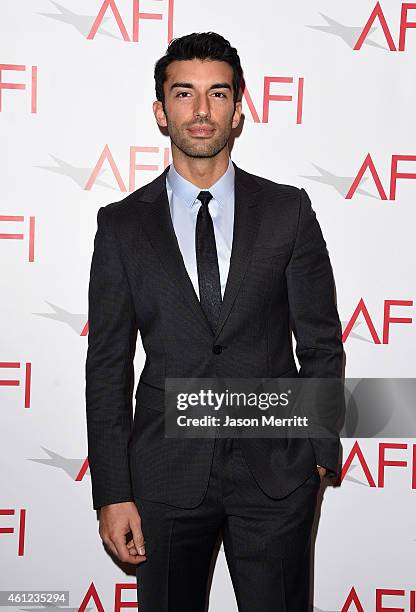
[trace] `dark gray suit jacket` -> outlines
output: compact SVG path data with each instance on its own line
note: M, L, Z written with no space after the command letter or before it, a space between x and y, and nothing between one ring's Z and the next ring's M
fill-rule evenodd
M86 366L86 408L89 463L92 481L93 507L130 500L136 496L184 507L193 507L201 501L207 486L215 439L164 438L164 377L307 377L342 378L344 352L336 303L334 279L324 238L306 191L289 185L279 184L243 171L235 162L235 210L233 241L228 278L216 333L212 333L184 265L171 220L165 182L167 168L153 181L124 198L99 208L89 284L89 330ZM327 467L330 476L338 475L340 443L338 435L319 439L240 439L242 451L256 481L268 495L278 498L287 495L309 477L318 464ZM134 359L138 330L146 353L146 360L135 392L136 406L133 421ZM292 348L291 328L296 336L296 352L301 368L297 371Z

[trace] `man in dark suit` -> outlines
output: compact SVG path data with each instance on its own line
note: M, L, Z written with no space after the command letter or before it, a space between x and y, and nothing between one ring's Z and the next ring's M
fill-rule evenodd
M237 51L222 37L212 32L190 35L173 40L155 67L156 97L153 108L157 124L170 133L173 162L155 179L122 200L99 208L89 287L89 341L86 365L86 399L89 459L94 508L100 509L100 538L119 559L136 564L139 607L144 612L198 612L204 610L211 559L219 533L223 536L224 549L240 611L304 611L308 609L310 534L321 477L339 475L339 439L336 435L319 438L168 438L164 436L165 378L258 377L342 378L343 361L341 326L336 306L334 281L326 244L305 189L274 182L246 172L230 160L229 140L241 117L240 83L243 76ZM135 393L136 405L133 421L134 359L138 330L147 356ZM291 339L293 329L301 371L296 368Z

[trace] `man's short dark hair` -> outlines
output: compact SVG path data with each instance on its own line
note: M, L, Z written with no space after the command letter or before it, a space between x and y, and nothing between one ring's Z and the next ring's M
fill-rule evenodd
M164 109L165 100L163 86L166 79L166 68L171 63L178 60L207 59L227 62L233 68L233 95L234 103L238 100L243 72L241 67L240 60L236 48L232 47L229 41L217 33L211 32L193 33L177 38L172 39L168 46L165 54L156 62L154 72L156 96L157 100L161 101Z

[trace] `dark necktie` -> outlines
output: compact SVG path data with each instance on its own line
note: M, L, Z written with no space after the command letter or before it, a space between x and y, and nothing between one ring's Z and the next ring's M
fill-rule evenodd
M200 303L214 334L217 326L222 301L219 269L213 223L208 207L209 202L213 196L209 191L201 191L197 198L202 202L197 216L195 241Z

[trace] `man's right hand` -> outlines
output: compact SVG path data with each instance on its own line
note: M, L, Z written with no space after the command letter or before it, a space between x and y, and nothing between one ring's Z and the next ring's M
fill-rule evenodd
M99 533L102 540L120 561L136 564L146 561L144 537L141 528L141 519L135 503L132 500L127 502L118 503L102 506L100 509ZM132 538L128 544L126 541L126 537L131 532Z

